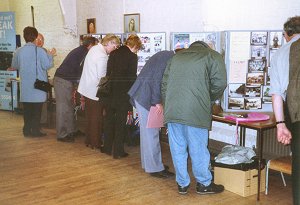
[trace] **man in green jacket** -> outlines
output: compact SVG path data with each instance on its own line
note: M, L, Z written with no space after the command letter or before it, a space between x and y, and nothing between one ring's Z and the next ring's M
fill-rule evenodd
M162 98L164 106L164 115L168 130L169 142L174 166L176 173L176 179L178 186L178 190L180 194L186 194L190 183L190 179L187 168L187 159L189 153L191 160L193 173L197 182L196 191L200 194L209 194L222 192L225 188L221 185L217 185L212 182L212 176L209 169L210 159L210 154L207 147L208 143L208 133L211 128L212 118L212 106L213 102L221 97L227 84L227 80L225 64L221 55L217 52L213 50L205 43L201 41L195 41L188 49L178 52L169 63L165 71L162 83Z

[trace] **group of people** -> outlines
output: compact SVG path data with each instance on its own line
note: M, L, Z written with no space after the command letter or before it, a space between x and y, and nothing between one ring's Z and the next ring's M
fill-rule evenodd
M197 183L195 191L199 194L221 193L225 186L215 184L212 180L212 175L209 168L210 162L210 154L208 148L208 136L212 121L212 106L214 101L220 99L227 85L227 77L224 59L220 54L212 49L204 41L196 41L187 48L177 52L169 51L161 51L152 56L147 62L137 77L136 73L138 58L136 53L142 46L142 42L136 34L129 35L124 45L120 46L120 39L112 34L108 34L98 44L97 39L90 37L85 38L82 45L70 52L55 73L54 82L54 87L56 99L56 118L57 140L65 142L73 142L75 137L79 132L75 124L73 113L72 93L75 88L85 98L85 111L87 123L85 134L86 136L85 145L118 159L129 156L124 149L124 139L126 132L126 124L127 114L134 106L139 114L140 124L140 141L141 165L144 170L152 176L162 178L167 178L174 175L163 162L159 138L159 128L147 128L147 122L150 108L155 105L158 113L164 113L164 122L168 129L169 142L179 194L187 194L191 182L188 170L188 156L191 160L192 171ZM273 108L276 119L278 141L289 145L292 141L293 163L293 196L294 204L300 204L300 198L298 194L300 189L300 177L299 172L300 160L299 151L300 147L299 132L299 92L300 58L299 54L300 46L300 17L296 16L288 19L284 26L284 36L287 43L279 49L272 59L271 66L271 91L273 103ZM52 67L54 53L37 47L33 43L37 37L38 33L35 28L27 27L24 30L25 45L16 51L11 66L19 70L21 79L21 98L24 108L24 123L23 132L24 136L42 136L37 119L40 115L41 103L46 100L46 92L34 89L33 84L36 76L47 81L46 70ZM97 88L100 78L109 75L111 83L111 95L106 98L96 98ZM285 101L288 106L283 106Z

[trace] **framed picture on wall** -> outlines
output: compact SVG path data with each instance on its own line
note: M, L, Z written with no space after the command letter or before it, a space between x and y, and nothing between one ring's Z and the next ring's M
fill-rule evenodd
M96 18L90 18L92 19L87 19L87 32L88 34L92 34L96 33Z
M136 33L140 32L140 15L139 13L136 13L132 14L124 14L124 32L127 33Z

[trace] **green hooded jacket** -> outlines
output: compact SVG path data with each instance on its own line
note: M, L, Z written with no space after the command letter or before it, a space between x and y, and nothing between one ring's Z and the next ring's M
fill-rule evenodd
M227 85L227 77L225 64L221 54L207 47L202 42L198 41L193 43L190 47L177 53L168 64L164 74L161 88L163 104L164 104L164 123L178 123L200 128L211 129L212 115L212 103L221 97Z

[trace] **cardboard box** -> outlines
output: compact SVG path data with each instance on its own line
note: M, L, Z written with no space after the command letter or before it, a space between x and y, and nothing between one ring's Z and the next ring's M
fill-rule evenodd
M214 181L216 184L220 184L224 185L225 189L229 191L245 197L252 195L257 194L258 178L258 170L254 169L248 170L249 171L244 171L226 168L216 167L214 167ZM265 170L264 168L261 172L260 190L261 192L265 191Z

